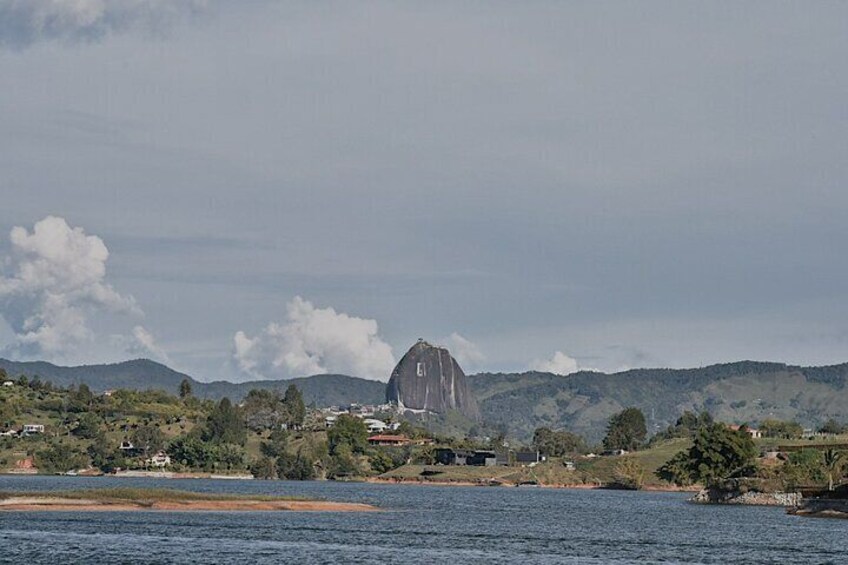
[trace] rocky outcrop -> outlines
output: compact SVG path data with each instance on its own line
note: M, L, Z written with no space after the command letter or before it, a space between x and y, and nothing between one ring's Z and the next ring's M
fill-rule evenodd
M708 504L720 504L794 507L803 499L800 492L787 492L769 488L765 482L754 479L729 479L718 485L714 485L700 491L690 501L695 503Z
M447 349L434 346L420 339L403 357L393 371L386 390L387 401L396 403L401 408L431 412L443 414L450 410L455 410L472 420L480 420L480 414L477 404L471 392L465 375L459 365Z

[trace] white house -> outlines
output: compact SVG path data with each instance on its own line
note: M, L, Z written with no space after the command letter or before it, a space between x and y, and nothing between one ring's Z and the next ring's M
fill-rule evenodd
M2 386L7 387L11 387L15 385L14 381L8 380L7 380L2 383Z
M159 468L163 468L168 466L171 464L171 460L169 456L164 452L160 451L146 461L147 465L152 466Z
M385 422L375 419L367 418L363 420L367 428L369 433L381 433L387 430L389 427Z
M44 424L24 424L22 432L24 435L33 434L44 433L45 429Z

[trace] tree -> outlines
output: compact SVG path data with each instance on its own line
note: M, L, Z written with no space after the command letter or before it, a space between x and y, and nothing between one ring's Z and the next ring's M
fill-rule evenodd
M713 418L709 412L703 411L699 414L689 411L684 411L682 415L679 417L674 425L670 425L667 429L655 435L650 442L675 438L689 438L693 437L697 430L704 426L710 425L714 422Z
M244 451L241 446L229 443L224 443L218 446L217 445L215 463L222 465L228 470L243 469L245 456Z
M102 421L94 412L85 412L78 419L76 428L73 431L74 434L83 439L93 439L99 434Z
M351 453L364 453L367 449L367 441L368 433L364 422L360 419L354 416L347 414L342 414L337 419L333 426L328 430L329 453L334 456L341 446L346 446Z
M275 459L265 456L254 461L250 467L251 474L253 474L255 478L268 480L277 478L277 469Z
M165 438L163 433L158 427L151 425L141 425L136 428L131 435L130 440L136 448L140 450L145 457L162 450L165 444Z
M845 426L832 418L830 418L820 427L818 431L822 433L829 434L841 434L845 432Z
M695 435L692 446L689 450L680 452L658 469L657 474L660 478L682 485L698 482L705 484L711 484L721 480L749 473L757 454L757 449L749 434L744 431L735 431L721 423L715 423L709 426L702 427Z
M779 468L779 472L780 478L787 484L787 490L794 490L799 485L815 483L821 483L827 480L827 472L823 458L822 450L809 448L811 449L803 449L789 453L788 458L784 465Z
M234 406L228 398L224 397L215 407L209 415L203 435L204 440L221 444L226 443L236 444L242 446L246 443L247 432L241 412L238 407Z
M688 451L681 451L676 454L668 461L658 468L656 475L661 479L675 484L681 486L688 486L692 484L694 480Z
M217 454L216 454L213 446L205 442L195 435L185 435L174 439L169 445L167 449L168 454L175 460L186 467L195 468L205 468L210 467Z
M311 480L315 478L315 471L311 462L307 459L301 450L295 455L288 453L284 453L278 458L276 462L279 478L289 480Z
M764 437L780 438L787 439L796 439L801 437L803 433L803 427L798 423L794 421L783 421L772 419L766 419L760 423L760 430Z
M269 441L260 443L260 450L264 456L272 458L277 458L286 451L288 440L288 433L284 430L275 430L270 434Z
M355 457L350 447L347 443L342 443L337 446L334 453L332 454L329 472L330 477L341 477L360 474L359 466Z
M610 418L606 436L603 441L604 449L613 450L621 449L630 451L638 449L643 443L647 435L647 430L644 415L638 408L631 407L626 409Z
M562 457L570 454L584 452L586 449L586 444L582 437L567 431L553 431L546 427L542 427L535 430L533 438L533 447L544 455L551 457Z
M41 471L49 473L63 473L72 470L79 469L86 466L86 457L80 452L69 445L64 443L57 443L35 453L35 464Z
M396 467L393 459L389 454L382 450L377 450L369 456L369 463L372 471L378 474L384 473Z
M191 382L187 379L183 379L179 386L179 395L181 399L185 399L192 396L192 387Z
M301 391L295 385L291 384L286 389L283 400L283 404L284 422L288 428L293 429L301 427L305 419L306 410Z
M101 433L94 440L87 450L93 466L98 468L105 473L110 473L121 468L126 468L126 462L123 454L116 444L109 442L105 435Z
M257 432L278 427L282 423L283 417L282 413L283 409L280 397L278 392L266 389L252 389L248 393L244 400L242 409L247 427L252 430Z
M89 387L84 383L79 385L76 391L72 392L70 399L69 411L74 412L84 412L89 410L94 400L94 396Z
M828 490L833 492L834 474L842 467L842 452L831 449L826 450L823 455L824 464L827 471L828 483Z

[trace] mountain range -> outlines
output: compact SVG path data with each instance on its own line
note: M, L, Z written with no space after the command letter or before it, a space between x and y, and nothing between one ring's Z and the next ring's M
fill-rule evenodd
M707 411L720 421L754 424L768 418L793 419L810 428L830 418L848 421L848 364L820 367L802 367L776 363L744 361L692 369L639 369L611 374L585 371L566 376L537 372L513 373L482 373L468 376L468 382L485 424L504 427L511 437L528 439L536 427L565 428L596 441L602 437L608 417L626 407L635 406L644 411L651 431L659 431L675 421L684 410ZM142 389L161 389L175 394L183 378L190 380L195 395L201 398L219 399L226 396L239 401L252 388L284 389L291 383L302 389L306 402L319 406L382 403L385 399L386 383L342 375L322 375L286 380L233 383L225 381L201 382L159 363L143 359L108 365L63 367L44 362L16 362L0 359L0 366L11 376L25 375L51 381L61 386L84 383L96 391L119 388Z
M100 392L111 389L164 390L172 394L178 394L180 384L185 378L191 383L193 394L199 398L218 400L224 397L240 401L252 389L269 389L283 391L291 384L295 384L302 392L306 403L318 406L346 405L351 403L378 404L385 401L385 383L345 375L325 374L287 380L265 380L234 383L227 381L202 382L159 363L146 359L138 359L112 364L65 367L41 361L31 362L16 362L0 358L0 367L12 378L22 375L32 378L36 377L62 387L85 384L95 391Z

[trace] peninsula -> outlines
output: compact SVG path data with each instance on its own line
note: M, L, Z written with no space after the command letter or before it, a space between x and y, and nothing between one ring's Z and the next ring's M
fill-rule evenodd
M360 512L377 511L376 506L360 503L334 502L293 497L199 493L166 489L109 488L76 490L57 492L0 492L0 512L23 511L70 511L79 512L102 511L286 511Z

